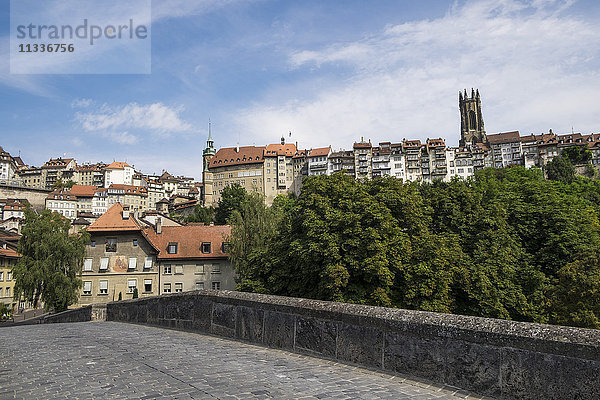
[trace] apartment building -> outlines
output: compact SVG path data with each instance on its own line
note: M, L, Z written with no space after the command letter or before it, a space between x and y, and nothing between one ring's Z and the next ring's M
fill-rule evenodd
M116 161L104 167L104 187L108 188L109 187L114 184L117 185L133 185L133 177L135 173L134 168L125 162L116 162Z
M28 187L35 188L45 188L45 182L43 178L42 168L34 167L24 167L20 168L17 174L19 178L23 185Z
M486 135L491 151L491 155L493 159L493 166L497 168L507 167L513 165L524 165L524 161L521 136L518 131L517 131Z
M354 143L353 147L354 155L354 162L355 178L359 180L365 180L372 179L372 160L373 154L371 142L365 142L362 137L360 142Z
M159 252L148 240L142 231L142 226L127 207L123 207L120 203L116 203L86 229L90 234L90 241L86 246L86 255L82 273L83 287L79 301L80 305L92 304L118 300L120 294L122 299L132 298L134 289L137 289L139 297L145 297L159 294L158 268L154 257Z
M124 206L130 207L131 210L144 211L148 210L148 191L146 187L118 184L111 184L106 190L106 202L108 208L117 203L119 203Z
M166 294L194 290L210 289L215 290L235 290L235 276L233 267L228 258L229 246L227 239L230 233L230 226L206 226L202 224L192 224L185 226L162 226L160 222L156 226L145 228L143 232L149 240L158 251L156 256L160 278L160 294Z
M50 190L60 179L63 183L74 179L75 171L77 166L76 161L72 158L64 158L66 159L60 158L51 159L44 164L41 168L43 187Z
M97 163L95 164L88 164L78 165L75 169L74 181L79 185L91 186L100 187L104 187L105 183L105 169L107 165L103 163Z
M45 208L53 212L56 212L71 220L71 221L77 218L77 205L78 201L77 196L71 194L70 190L65 188L60 189L56 189L47 196L45 202Z
M0 232L0 302L1 302L14 308L17 303L13 300L14 290L14 285L15 283L12 274L12 270L14 266L18 261L21 256L16 252L16 242L6 240L5 236L10 233L4 232Z
M0 146L0 184L6 185L7 184L11 184L15 179L18 166L13 157Z
M231 290L235 288L233 268L228 260L228 245L225 238L230 234L229 226L211 226L197 225L179 226L175 223L163 227L161 215L154 215L154 224L149 224L140 219L126 207L117 202L103 215L86 229L90 234L90 242L86 247L86 255L82 274L83 286L79 302L80 305L99 303L115 300L132 298L137 288L138 297L144 297L200 289L227 289Z

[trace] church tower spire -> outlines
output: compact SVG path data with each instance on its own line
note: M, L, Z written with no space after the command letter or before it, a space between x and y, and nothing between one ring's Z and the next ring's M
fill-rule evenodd
M214 142L212 138L211 123L209 118L209 132L208 137L205 148L203 151L203 170L202 174L203 188L203 198L204 206L212 205L213 199L213 193L212 174L209 169L210 162L216 153L216 149L214 147Z
M460 146L464 146L471 143L481 142L485 142L486 136L481 108L481 100L479 91L472 88L470 97L468 96L466 88L462 94L459 90L459 107L461 119L461 133Z

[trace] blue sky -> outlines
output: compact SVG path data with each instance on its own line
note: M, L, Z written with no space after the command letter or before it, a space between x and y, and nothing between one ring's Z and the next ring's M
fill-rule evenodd
M455 146L459 139L458 90L477 87L482 94L484 119L488 133L516 130L526 133L579 131L585 133L600 132L600 57L599 1L538 0L410 1L401 0L343 1L309 1L168 0L152 2L152 73L147 75L17 75L9 73L9 3L3 0L0 14L0 145L13 154L20 152L26 163L38 166L51 157L66 155L82 162L125 160L146 173L160 173L161 169L200 178L202 152L211 118L216 147L274 143L289 132L302 149L331 145L334 149L348 148L362 136L375 142L442 137Z

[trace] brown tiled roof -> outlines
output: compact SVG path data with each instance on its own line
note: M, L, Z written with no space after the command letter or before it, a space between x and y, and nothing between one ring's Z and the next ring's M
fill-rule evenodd
M117 162L115 161L105 167L105 169L123 169L126 167L133 168L125 162Z
M109 188L110 189L124 190L124 194L139 195L147 195L147 190L145 187L139 186L128 185L120 184L111 184Z
M112 207L107 210L107 212L102 215L91 225L87 229L88 232L100 232L123 231L140 231L141 227L133 217L133 213L130 213L128 219L123 219L123 206L119 203L115 203Z
M521 140L520 136L519 131L512 131L510 132L501 133L495 134L491 134L487 135L488 141L492 144L500 144L507 143L520 142Z
M421 147L421 143L420 140L405 140L407 141L403 141L403 145L407 147Z
M143 232L148 239L159 252L158 259L210 258L225 258L229 254L223 253L222 244L230 233L231 230L229 225L221 226L189 225L185 226L162 226L162 234L157 234L153 228L146 228ZM201 246L203 242L211 242L211 253L205 254L201 252ZM170 243L177 243L177 254L167 254L167 248Z
M431 147L445 146L445 143L443 139L441 138L437 138L439 139L427 139L427 145Z
M78 171L100 171L107 166L106 165L106 164L99 163L97 164L86 164L77 166L76 169Z
M93 197L97 187L92 185L73 185L70 191L71 194L76 196L79 197Z
M210 162L210 167L212 168L231 165L249 164L256 163L262 163L264 159L265 147L246 146L240 147L238 152L235 147L229 148L220 148Z
M14 258L20 258L21 256L19 253L14 250L10 248L3 248L1 245L0 248L0 255L1 257Z
M57 189L50 193L47 197L47 199L56 199L73 201L77 200L77 196L73 195L68 189L63 188L61 189Z
M369 142L363 142L357 143L355 142L353 146L355 148L371 148L372 146L373 145Z
M80 217L76 219L72 222L72 225L90 225L91 223L87 220L84 218Z
M325 148L321 148L311 149L308 154L308 157L327 156L330 152L331 151L331 147L323 147Z
M65 167L73 160L72 158L64 159L60 158L56 158L58 159L51 159L42 166L42 168L50 168Z
M13 203L6 204L3 208L4 211L20 211L24 208L23 204L17 202L13 202Z
M294 156L297 150L294 144L289 143L287 144L271 144L267 145L265 155L266 156L284 155L290 157Z

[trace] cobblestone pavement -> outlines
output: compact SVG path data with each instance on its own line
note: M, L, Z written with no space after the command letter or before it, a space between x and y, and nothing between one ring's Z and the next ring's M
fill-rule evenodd
M56 398L81 399L97 398L114 399L405 399L450 399L465 398L468 394L398 377L330 361L209 336L144 326L111 322L89 322L22 326L0 328L0 399L52 399Z

